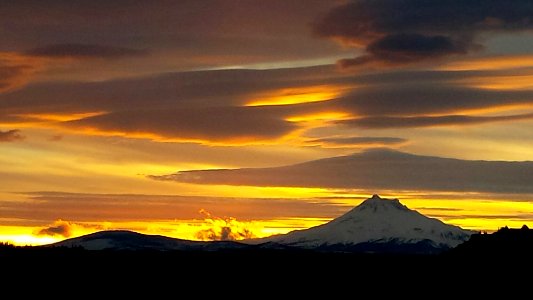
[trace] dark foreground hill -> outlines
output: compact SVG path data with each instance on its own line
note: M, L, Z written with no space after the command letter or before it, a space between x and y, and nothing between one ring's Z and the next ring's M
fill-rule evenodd
M518 258L525 258L532 262L533 258L533 231L524 225L521 229L510 229L505 227L492 234L475 234L466 242L459 245L455 248L448 252L448 255L460 256L462 257L505 258L509 259Z
M302 249L287 247L262 247L245 245L228 247L213 247L206 251L204 246L192 249L179 247L174 250L161 251L156 248L129 248L98 250L87 250L81 247L18 247L6 244L0 244L0 261L3 265L16 264L36 264L60 266L64 263L75 262L77 267L91 267L99 264L122 265L126 267L134 261L134 266L139 268L144 265L159 266L167 266L178 263L181 267L194 266L199 268L203 266L229 268L242 267L246 269L268 269L272 267L298 267L298 270L317 268L321 267L332 268L339 266L350 266L360 268L415 266L419 263L442 264L447 264L453 261L461 262L490 257L493 262L525 259L528 262L533 262L533 231L525 226L521 229L515 229L503 228L492 234L475 234L466 242L446 252L439 254L374 253L358 253L326 252L319 250ZM223 245L217 243L213 245Z
M75 286L84 294L99 291L102 287L128 294L136 294L140 289L152 293L180 289L188 289L226 292L228 288L252 288L256 291L274 296L281 290L301 296L314 294L318 291L327 291L330 296L345 294L346 289L367 289L373 285L386 286L386 291L402 294L410 290L405 288L414 285L456 292L458 287L477 290L475 283L484 278L491 277L484 284L498 280L498 287L505 288L504 282L511 283L516 287L518 282L530 278L517 275L525 270L529 271L533 266L531 247L533 243L533 231L526 229L517 230L505 229L493 234L474 235L471 240L450 251L440 254L423 255L419 254L336 253L289 248L270 249L255 247L224 249L213 251L162 251L149 249L139 250L105 250L93 251L80 248L20 247L0 245L0 262L4 285L25 283L34 286L36 282L47 287L56 286L60 287Z

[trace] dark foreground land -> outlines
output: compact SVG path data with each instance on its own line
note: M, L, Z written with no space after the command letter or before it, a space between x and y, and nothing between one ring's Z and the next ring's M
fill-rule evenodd
M504 279L520 280L529 278L519 276L520 272L529 273L533 268L533 230L520 230L504 229L492 234L474 235L471 240L450 251L437 255L378 254L360 253L330 253L294 250L237 250L201 252L145 251L89 251L77 248L14 247L6 245L0 246L0 264L4 274L10 274L12 278L30 278L34 276L45 278L61 278L62 283L83 277L106 282L126 280L130 283L153 281L173 284L202 283L218 285L231 281L235 286L267 283L271 285L293 287L295 281L307 291L327 283L346 287L354 284L360 288L367 282L378 280L397 282L410 282L414 284L444 284L444 282L468 282L487 276L496 281Z

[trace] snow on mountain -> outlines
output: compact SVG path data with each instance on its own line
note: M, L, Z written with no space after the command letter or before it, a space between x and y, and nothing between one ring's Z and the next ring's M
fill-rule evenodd
M315 248L336 248L333 246L349 246L366 245L361 250L381 244L380 249L384 249L383 245L416 245L438 249L452 248L466 241L473 232L454 226L446 224L439 220L427 217L414 210L408 208L396 199L382 199L378 195L374 195L347 213L325 224L304 230L293 231L287 234L270 237L262 240L264 242L270 242L279 243L284 245L310 249Z
M87 250L123 249L152 249L161 250L182 249L192 246L194 242L170 238L162 236L152 235L146 235L129 231L120 231L103 231L75 238L69 239L53 244L53 246L66 247L81 247Z
M467 240L473 232L464 230L459 227L446 224L439 220L427 217L414 210L408 208L395 199L382 199L378 195L374 195L347 213L325 224L304 230L294 231L284 235L279 235L261 239L242 241L246 244L229 241L207 242L184 240L155 235L146 235L129 231L104 231L66 240L51 246L81 247L90 250L159 250L166 251L170 250L189 251L213 251L233 249L255 249L288 250L292 248L309 249L324 251L363 252L381 252L388 253L392 252L411 253L433 253L455 247Z
M194 241L178 239L157 235L147 235L129 231L103 231L75 238L65 240L51 245L58 247L80 247L89 250L104 250L108 249L119 250L153 250L168 251L172 250L189 251L203 250L204 251L214 251L222 249L234 249L243 248L249 246L240 243L229 241L222 241L208 242Z

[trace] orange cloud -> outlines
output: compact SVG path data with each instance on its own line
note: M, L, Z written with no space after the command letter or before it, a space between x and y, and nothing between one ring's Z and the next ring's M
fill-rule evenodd
M107 228L105 226L97 224L79 223L66 221L59 219L47 226L36 231L34 234L39 237L50 236L48 237L68 238L72 236L77 235L81 232L100 230L104 230Z
M222 241L239 240L253 238L257 236L250 227L252 223L248 222L239 222L236 218L228 217L221 218L212 215L202 208L199 212L205 216L204 222L206 222L210 228L201 230L196 233L196 237L200 240Z
M10 142L23 140L25 138L24 136L20 134L20 130L15 130L1 131L0 129L0 142Z
M315 86L300 87L288 88L284 88L271 92L265 93L258 95L252 100L245 105L248 106L257 106L280 105L287 105L296 104L317 102L331 100L339 97L343 95L345 91L351 88L348 86L322 85Z
M55 236L70 237L72 234L73 229L72 228L72 224L61 220L57 220L51 225L38 231L36 234L38 236Z
M27 83L35 72L39 70L42 66L39 60L26 57L15 53L7 52L0 52L0 93L12 90L21 87Z

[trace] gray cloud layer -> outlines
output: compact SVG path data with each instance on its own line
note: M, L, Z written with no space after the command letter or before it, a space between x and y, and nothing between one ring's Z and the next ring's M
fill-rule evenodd
M104 114L68 122L56 122L55 125L74 129L94 129L110 132L122 132L126 134L149 134L170 139L213 141L220 142L224 140L257 141L273 140L286 135L299 128L300 124L287 121L288 117L327 111L344 111L358 117L339 123L361 128L397 128L481 124L491 122L515 121L528 119L531 115L469 116L468 110L515 105L533 105L533 91L525 89L515 90L480 89L458 84L460 80L496 76L511 76L516 74L510 71L462 72L424 71L392 72L375 75L353 75L335 72L333 66L272 70L228 70L173 73L140 78L92 82L45 83L30 85L18 90L0 94L0 122L31 122L34 114L71 114L91 112L100 112ZM290 105L248 107L242 106L261 95L278 94L282 89L315 86L321 86L326 84L358 86L344 95L328 101Z
M77 128L96 128L106 131L119 131L129 133L153 133L168 138L194 139L220 142L236 140L248 141L273 139L286 135L298 127L294 124L283 120L268 111L254 108L234 107L221 107L217 108L178 109L164 110L156 110L146 109L134 111L127 111L115 112L78 121L69 122L69 126Z
M323 0L274 0L266 1L244 0L235 1L215 0L194 1L188 0L173 1L169 0L148 1L134 0L81 0L77 1L59 0L50 0L45 3L38 0L20 0L4 5L0 14L0 35L2 39L1 51L23 51L36 48L35 54L50 56L64 55L109 57L129 53L126 49L144 49L148 46L156 53L172 53L175 60L182 60L183 64L192 66L217 65L230 61L234 64L296 58L314 58L339 53L336 47L310 37L308 24L319 14L331 8L333 4ZM120 48L111 49L88 45L113 45Z
M372 117L355 119L337 122L340 124L348 125L363 128L375 129L392 128L405 128L426 127L449 126L473 125L486 123L524 120L533 119L533 114L522 114L518 115L496 116L488 117L456 115L443 116L411 117Z
M55 44L53 45L49 45L32 49L26 52L27 55L40 57L57 58L70 58L89 59L93 58L114 59L131 56L139 56L147 54L147 51L122 47L115 47L102 45L86 44Z
M364 153L325 159L284 167L257 169L186 171L164 176L151 176L155 179L201 184L216 184L262 186L340 188L374 190L378 192L382 190L405 190L418 191L422 190L439 191L474 192L529 194L533 193L533 162L470 161L426 156L420 156L386 150L373 150Z
M464 54L480 49L480 37L486 33L524 31L533 29L533 3L528 0L458 0L438 1L416 0L352 0L333 9L326 15L315 23L314 30L320 36L338 38L365 46L367 55L340 62L345 66L363 65L374 62L380 62L388 64L402 64L434 59L451 55Z

